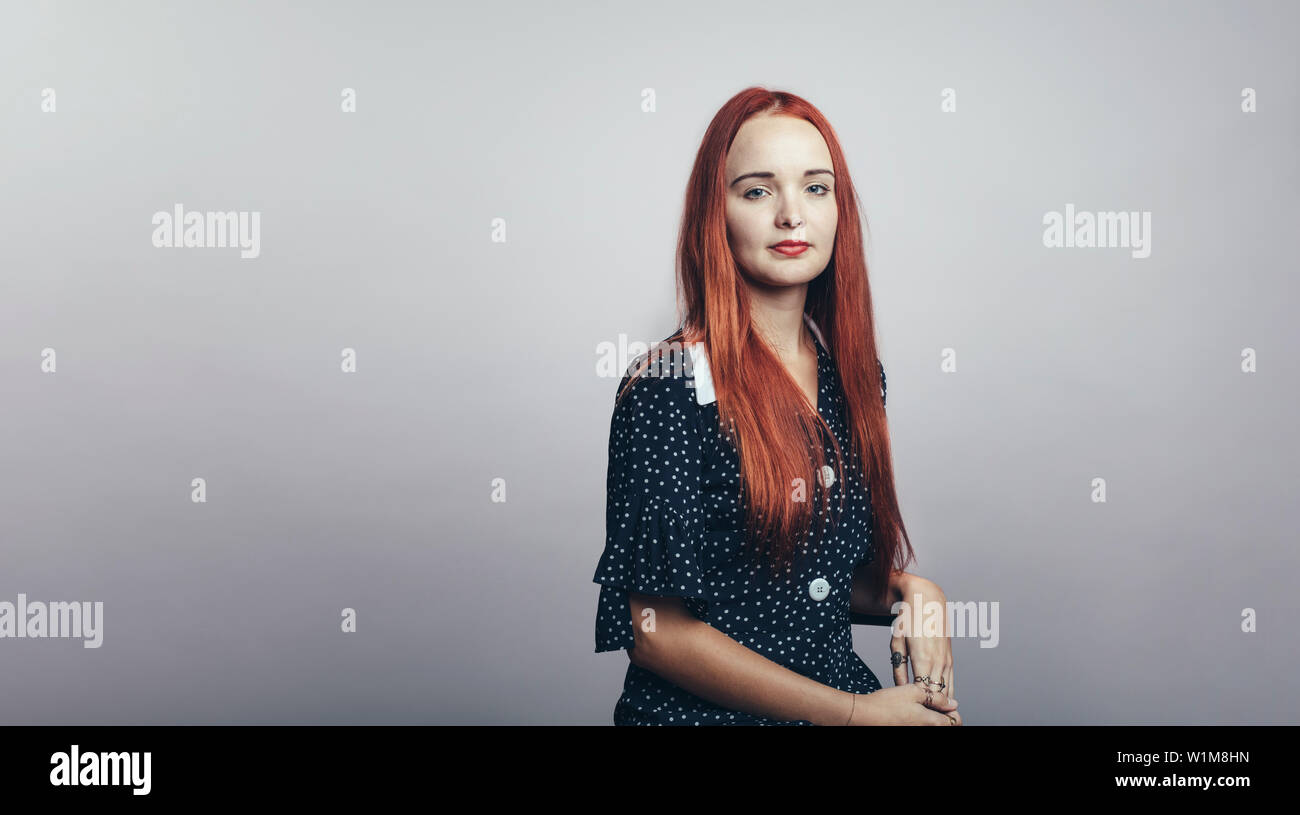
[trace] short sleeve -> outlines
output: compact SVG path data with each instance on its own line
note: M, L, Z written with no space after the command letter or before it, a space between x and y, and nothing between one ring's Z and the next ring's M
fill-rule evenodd
M596 652L633 648L634 639L628 592L675 597L701 597L706 595L695 533L703 524L703 504L701 498L702 442L694 393L688 378L677 376L642 376L616 405L611 419L607 479L606 541L592 582L601 584L595 631ZM620 384L620 392L631 377L625 376Z

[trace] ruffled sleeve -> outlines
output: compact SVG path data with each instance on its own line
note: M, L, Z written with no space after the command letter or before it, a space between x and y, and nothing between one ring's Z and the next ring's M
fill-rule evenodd
M699 560L697 531L702 527L703 507L701 497L702 439L698 424L698 409L687 377L651 376L639 378L616 406L611 420L607 477L606 541L592 582L601 584L595 630L595 652L633 648L634 638L628 592L671 597L704 597L707 593ZM631 377L625 376L620 384L620 392Z

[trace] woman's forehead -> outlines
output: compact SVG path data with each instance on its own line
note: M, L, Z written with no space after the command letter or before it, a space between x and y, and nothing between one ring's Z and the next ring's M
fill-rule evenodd
M830 152L820 132L807 120L786 116L761 116L750 119L742 125L729 150L726 163L728 170L737 168L737 172L768 171L802 176L807 169L830 166ZM737 165L742 163L763 164L741 169Z

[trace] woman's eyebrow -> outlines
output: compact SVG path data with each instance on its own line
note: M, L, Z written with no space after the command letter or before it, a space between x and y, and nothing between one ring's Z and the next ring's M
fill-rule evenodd
M742 180L750 177L769 178L775 177L775 173L768 171L761 171L747 173L739 176L732 181L729 186L733 186ZM834 178L833 171L826 169L812 169L805 171L804 176L805 177L821 174L827 174Z

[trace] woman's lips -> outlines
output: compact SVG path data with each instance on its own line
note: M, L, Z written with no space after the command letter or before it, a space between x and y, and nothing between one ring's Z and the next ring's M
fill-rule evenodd
M770 247L770 248L784 255L793 257L801 254L809 248L808 244L780 244Z

